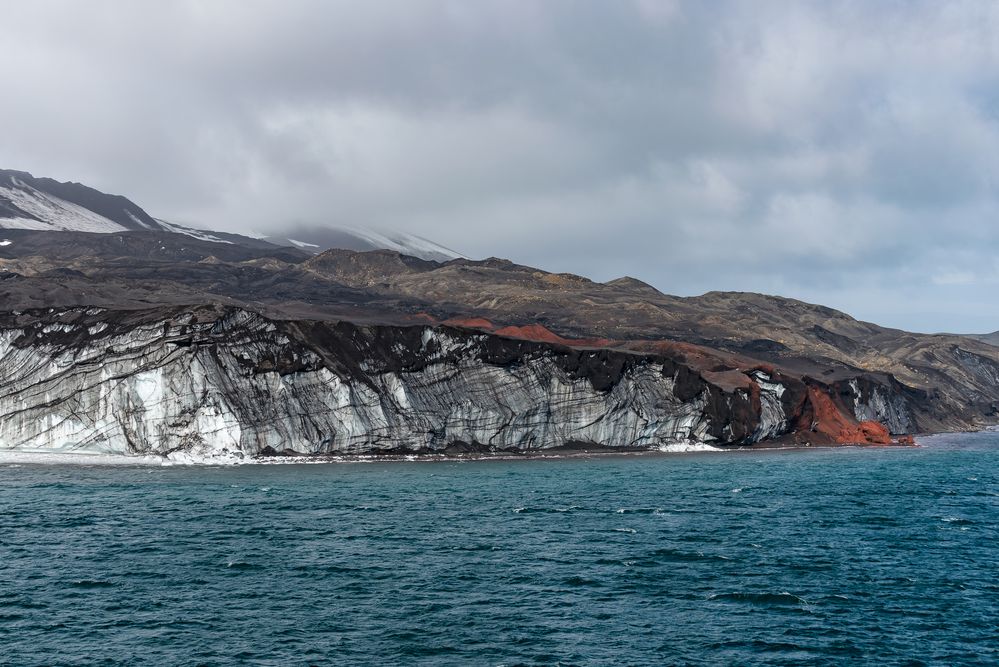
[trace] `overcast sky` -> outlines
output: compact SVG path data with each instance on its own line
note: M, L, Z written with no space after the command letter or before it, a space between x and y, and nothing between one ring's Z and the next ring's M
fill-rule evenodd
M230 231L264 231L299 222L377 227L418 233L474 257L500 256L551 270L576 272L600 281L631 274L673 294L691 295L714 289L773 292L829 305L882 324L924 331L990 331L999 329L999 2L678 2L463 0L448 2L78 1L0 0L0 124L0 166L87 184L131 198L155 216Z

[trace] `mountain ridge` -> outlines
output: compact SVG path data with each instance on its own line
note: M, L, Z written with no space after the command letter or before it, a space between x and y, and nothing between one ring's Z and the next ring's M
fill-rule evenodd
M212 240L222 243L236 243L258 247L264 244L297 248L315 255L331 247L358 250L390 249L432 260L444 261L465 257L457 252L419 236L398 232L382 232L357 228L310 225L296 225L285 230L286 235L254 237L193 227L153 217L125 196L106 194L88 186L72 181L62 182L46 177L35 177L27 171L0 169L0 229L26 229L107 233L130 231L153 231L181 233L202 240Z
M0 170L0 227L22 227L36 223L52 229L75 229L84 232L87 225L105 227L107 231L143 230L164 231L163 227L140 207L122 195L110 195L76 182L61 182L45 177L36 178L28 172L13 170ZM83 211L91 212L93 216L87 216ZM73 218L85 218L77 222Z

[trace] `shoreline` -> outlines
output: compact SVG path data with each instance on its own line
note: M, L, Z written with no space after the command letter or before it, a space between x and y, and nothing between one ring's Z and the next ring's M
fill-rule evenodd
M806 445L772 443L768 446L718 447L701 443L658 449L611 448L555 448L547 450L520 451L424 453L327 454L305 455L277 454L273 455L200 457L181 452L178 456L151 454L132 455L89 452L0 450L0 466L17 467L24 465L138 466L163 467L227 467L246 466L347 464L370 463L430 463L504 461L582 460L612 458L665 457L683 455L745 454L765 452L790 452L845 449L910 449L924 446L916 440L912 443L873 444L865 443ZM940 436L948 433L929 433L919 437ZM995 431L991 428L963 433L974 433Z

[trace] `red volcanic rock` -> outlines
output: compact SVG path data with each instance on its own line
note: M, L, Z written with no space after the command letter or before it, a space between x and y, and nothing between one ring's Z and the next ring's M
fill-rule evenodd
M443 324L462 328L479 329L488 331L492 331L497 327L490 320L479 317L471 317L465 318L459 317L455 317L444 320Z
M870 444L891 444L891 439L889 431L884 425L876 421L864 421L859 424L860 433L864 439L863 441Z
M507 326L494 331L495 334L511 338L579 347L603 347L609 345L612 341L603 338L595 339L566 339L556 334L540 324L533 324L522 326Z
M829 442L839 444L891 444L891 438L887 428L875 421L858 422L835 404L830 396L816 387L808 387L808 398L811 408L811 431L826 437ZM803 417L809 416L807 410Z
M508 326L498 329L495 333L506 337L562 344L568 344L567 340L559 336L540 324L533 324L524 326Z

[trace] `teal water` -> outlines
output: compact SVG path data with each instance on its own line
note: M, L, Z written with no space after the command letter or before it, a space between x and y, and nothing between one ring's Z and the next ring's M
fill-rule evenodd
M999 433L932 437L923 448L818 450L554 460L159 468L0 464L0 665L330 665L338 664L552 665L767 664L994 665L999 657Z

